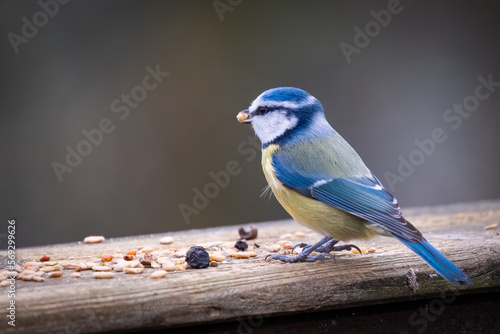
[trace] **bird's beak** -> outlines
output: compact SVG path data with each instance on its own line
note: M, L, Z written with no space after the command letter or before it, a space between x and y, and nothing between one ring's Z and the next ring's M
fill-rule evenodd
M251 117L248 109L247 109L239 112L236 117L237 119L240 123L245 123L250 124L251 122Z

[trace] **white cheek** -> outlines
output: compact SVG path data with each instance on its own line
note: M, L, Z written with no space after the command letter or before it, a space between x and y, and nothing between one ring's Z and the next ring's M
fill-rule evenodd
M298 124L298 120L295 116L288 117L285 111L275 111L270 113L263 116L255 116L252 120L252 124L255 132L263 144L268 143L285 133L287 130L292 129Z

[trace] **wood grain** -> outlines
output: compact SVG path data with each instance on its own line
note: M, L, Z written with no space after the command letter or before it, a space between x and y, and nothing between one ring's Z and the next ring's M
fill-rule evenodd
M70 278L71 270L65 270L61 278L46 278L46 282L16 281L16 328L9 327L5 319L0 322L0 331L10 333L92 333L127 330L134 331L226 321L252 316L261 317L328 310L367 305L375 305L443 296L500 291L500 229L484 230L484 226L500 222L500 200L409 210L409 220L420 229L429 241L472 278L474 285L455 288L438 276L427 264L396 240L383 237L356 243L361 248L375 247L377 252L358 255L346 252L336 254L336 261L326 260L322 262L286 264L275 261L266 262L267 247L289 233L288 239L294 244L301 242L313 243L322 237L291 221L282 221L252 224L258 227L258 238L249 242L250 247L256 242L261 248L251 249L259 255L248 259L229 258L217 267L171 272L163 279L150 279L149 274L154 270L147 268L143 275L127 275L118 271L113 279L97 280L91 277L92 271L83 271L80 279ZM109 239L100 244L73 243L21 249L16 252L19 262L34 261L45 254L57 262L70 258L96 261L102 253L123 253L149 245L159 250L175 248L182 250L194 245L205 245L219 241L226 250L238 239L238 225L200 230L191 230L154 235ZM415 272L419 288L413 290L409 284L410 270ZM160 246L159 239L167 235L174 237L174 244ZM8 306L7 289L0 290L0 306ZM306 238L295 237L295 231L305 232ZM1 251L0 256L5 257L7 252Z

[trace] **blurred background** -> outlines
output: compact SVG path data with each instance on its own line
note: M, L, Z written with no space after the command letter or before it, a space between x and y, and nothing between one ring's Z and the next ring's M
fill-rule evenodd
M17 218L16 245L20 247L82 240L87 234L114 237L264 221L289 218L275 199L259 198L266 183L260 167L260 153L251 145L252 128L236 123L235 115L264 90L280 86L302 87L323 102L329 122L353 146L386 187L388 171L397 175L401 157L407 160L418 147L414 141L430 138L433 130L441 127L447 138L406 177L391 188L403 208L500 198L499 114L500 86L455 128L459 120L445 122L446 111L475 93L479 76L500 82L500 58L498 4L492 1L469 2L463 1L402 1L384 27L376 22L372 11L387 10L388 1L333 2L329 1L74 1L63 4L52 1L0 1L1 33L0 119L2 163L0 169L2 236L9 217ZM211 172L220 174L232 160L238 168L223 186L213 187ZM356 27L364 31L367 24L371 30L368 44L356 37ZM66 162L68 149L86 153L78 158ZM89 146L83 131L93 132L96 145ZM357 50L346 57L340 46L348 44ZM196 198L197 191L208 191L211 198ZM104 119L106 133L96 134Z

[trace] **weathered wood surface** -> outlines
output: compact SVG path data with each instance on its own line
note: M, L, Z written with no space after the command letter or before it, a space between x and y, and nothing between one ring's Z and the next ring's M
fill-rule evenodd
M313 243L321 237L292 221L283 221L253 224L259 228L258 238L248 242L260 244L261 248L251 249L259 255L249 259L229 259L217 267L171 272L164 279L149 279L150 268L141 275L127 275L119 272L110 280L96 280L91 277L91 271L83 271L80 279L72 279L68 269L61 278L47 278L45 282L16 281L16 328L8 326L4 315L0 325L0 332L33 333L92 333L127 330L134 331L226 321L251 317L262 317L373 305L437 297L446 292L462 295L500 291L500 228L485 231L483 227L500 221L500 200L493 201L408 210L404 214L423 232L427 239L472 278L474 285L456 289L440 277L424 262L399 242L391 238L380 237L355 243L360 247L377 249L375 253L358 255L348 252L338 253L336 263L330 260L313 263L284 264L276 261L265 262L266 246L278 241L283 234L291 233L293 237L288 238L293 244L301 242ZM103 243L90 245L81 243L63 244L17 250L19 262L32 261L47 253L54 261L67 259L71 256L77 259L97 259L101 253L123 253L144 246L152 246L157 249L183 248L222 240L222 246L231 246L238 238L237 226L222 227L107 240ZM415 291L409 287L407 276L411 269L415 271L419 289ZM0 288L0 304L4 310L9 300L5 288ZM171 235L175 241L170 245L159 245L159 238ZM294 231L305 231L306 238L294 237Z

